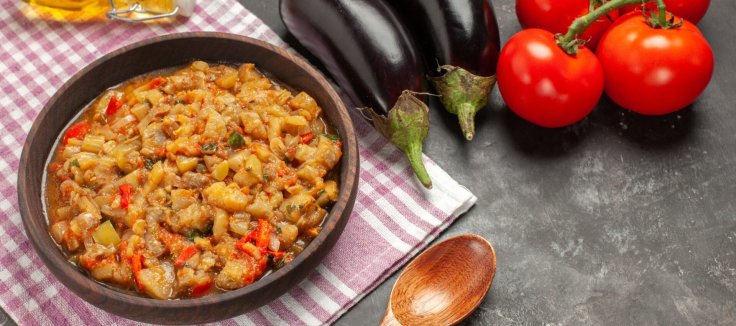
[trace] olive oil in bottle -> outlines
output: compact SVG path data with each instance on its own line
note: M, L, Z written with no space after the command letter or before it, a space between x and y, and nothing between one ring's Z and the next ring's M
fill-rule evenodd
M69 21L73 22L102 20L106 18L128 21L141 21L171 17L178 15L190 16L194 7L194 0L69 0L22 0L29 3L31 9L39 18L60 21Z

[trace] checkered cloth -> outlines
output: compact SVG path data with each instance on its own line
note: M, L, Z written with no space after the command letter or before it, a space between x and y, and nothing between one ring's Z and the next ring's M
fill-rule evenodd
M234 0L201 1L191 19L174 24L129 24L113 22L69 24L31 19L24 12L28 6L18 0L5 0L0 3L0 90L0 124L4 133L0 136L0 215L0 305L19 324L130 324L134 322L107 313L82 300L57 281L36 255L22 228L16 189L19 158L24 141L34 119L44 104L71 75L104 54L132 42L167 33L205 30L235 33L261 39L282 46L286 46L265 24ZM223 322L227 324L268 324L313 325L331 323L423 248L460 215L476 202L475 196L457 183L425 156L425 160L435 188L431 191L421 189L401 152L387 142L372 128L359 118L354 117L359 140L361 162L359 191L353 212L343 234L330 254L304 282L265 307Z

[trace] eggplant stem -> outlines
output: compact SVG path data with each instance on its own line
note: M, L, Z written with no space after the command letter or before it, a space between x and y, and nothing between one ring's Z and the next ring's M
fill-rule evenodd
M443 105L448 112L457 115L463 135L467 140L472 140L475 133L474 118L476 113L487 105L489 95L496 82L496 76L479 76L459 67L449 65L439 66L439 71L445 71L441 76L429 78L434 84L438 93L442 94L442 101Z
M393 108L391 108L386 116L377 114L373 109L365 110L372 118L373 123L377 130L388 140L404 152L418 178L425 187L431 188L431 180L422 162L422 143L428 134L429 124L429 110L426 104L414 96L413 92L404 90L399 97Z
M432 189L432 182L430 177L423 162L422 157L422 142L410 142L407 146L404 152L407 157L409 162L417 177L424 187L428 189Z
M458 109L457 113L460 126L463 133L468 141L472 140L474 136L475 132L475 125L474 118L476 113L478 109L471 103L465 103L461 104Z

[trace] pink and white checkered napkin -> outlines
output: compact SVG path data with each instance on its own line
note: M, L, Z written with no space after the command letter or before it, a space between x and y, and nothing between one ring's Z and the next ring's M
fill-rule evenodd
M71 75L104 54L124 45L160 34L204 30L227 32L258 38L282 46L286 45L265 24L234 0L202 1L189 21L174 25L106 23L68 24L29 19L22 11L26 5L17 0L5 0L0 3L0 91L0 123L4 131L0 138L0 214L0 306L20 324L133 324L133 322L107 313L80 299L56 280L35 254L23 230L19 213L16 189L19 158L24 141L34 119L44 104ZM331 323L423 248L460 215L475 203L476 197L450 177L432 161L425 157L426 164L434 182L434 190L426 191L419 186L401 152L387 142L368 124L356 116L354 120L359 136L361 162L359 191L353 212L344 232L333 250L313 274L291 291L260 309L226 321L225 324L265 324L314 325Z

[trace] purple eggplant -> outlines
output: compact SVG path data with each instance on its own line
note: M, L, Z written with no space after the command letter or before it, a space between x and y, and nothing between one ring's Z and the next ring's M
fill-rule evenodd
M424 91L424 66L408 31L392 8L382 0L280 0L280 16L289 31L308 50L321 61L331 76L357 106L365 109L377 130L406 154L418 178L425 187L431 188L431 181L422 161L422 143L428 134L429 122L427 105L412 94Z
M491 90L495 82L495 73L500 47L499 32L495 15L492 6L485 0L391 0L390 4L395 8L419 45L428 66L438 64L437 74L431 77L437 91L442 97L442 103L449 112L458 115L461 128L465 137L470 141L474 135L474 117L477 111L485 107ZM436 66L427 70L432 72Z

